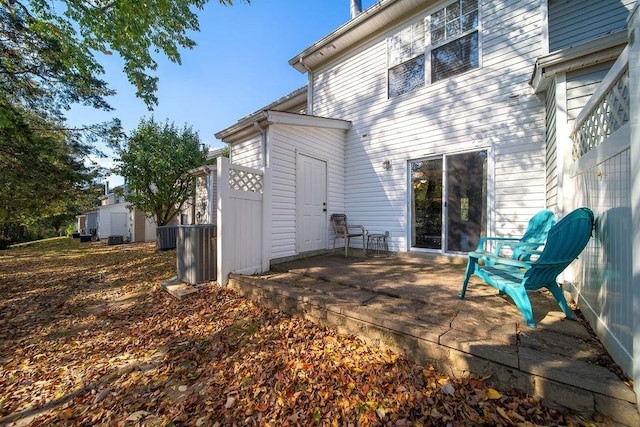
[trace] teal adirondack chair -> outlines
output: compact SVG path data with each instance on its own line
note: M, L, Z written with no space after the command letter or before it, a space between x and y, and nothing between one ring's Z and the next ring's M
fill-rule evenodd
M523 236L519 239L504 237L480 237L476 250L470 253L469 256L483 259L486 264L495 264L495 257L500 257L503 249L510 246L512 250L511 258L516 260L529 261L534 251L546 243L548 232L555 223L555 216L552 210L545 209L539 212L530 219L526 230ZM495 248L492 252L488 250L487 245L490 242L495 242Z
M580 254L587 244L590 238L594 221L593 211L583 207L572 211L550 229L545 247L542 251L534 251L540 256L533 262L527 262L506 258L497 259L494 265L482 265L478 263L479 257L470 257L459 298L464 298L471 275L477 275L487 283L497 288L501 294L509 295L519 309L526 323L532 328L536 327L531 304L527 292L543 288L547 288L553 295L567 318L575 319L560 288L556 281L557 276Z

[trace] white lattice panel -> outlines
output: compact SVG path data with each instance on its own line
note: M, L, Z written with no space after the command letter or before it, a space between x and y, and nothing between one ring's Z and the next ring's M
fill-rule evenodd
M242 191L259 193L263 193L263 185L262 174L233 168L229 168L229 188Z
M577 159L598 145L629 121L630 115L629 78L629 73L627 69L604 96L591 113L575 131L573 135L574 144L573 149L573 158Z

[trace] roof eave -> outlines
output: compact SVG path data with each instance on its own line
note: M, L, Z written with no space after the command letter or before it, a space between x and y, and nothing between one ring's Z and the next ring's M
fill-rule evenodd
M217 167L215 166L217 165L205 165L200 167L192 169L189 172L190 175L195 176L204 176L208 175L211 171L215 171Z
M255 122L264 120L266 110L287 110L299 104L306 104L307 91L307 87L304 86L253 113L240 119L237 123L214 134L215 138L219 139L226 143L232 142L229 139L238 137L240 133L246 133L246 128L253 126Z
M306 126L331 129L337 129L347 131L352 125L351 121L324 117L273 110L265 110L248 117L239 122L235 125L216 134L216 137L227 143L232 144L240 140L256 135L259 131L256 127L256 122L259 128L263 129L270 125L276 124L298 126Z
M226 143L232 143L244 136L248 136L255 132L254 124L257 123L261 126L266 122L266 111L260 111L247 116L240 120L235 124L215 134L214 136Z
M303 114L299 114L269 110L270 111L265 111L266 120L269 125L278 124L294 126L306 126L329 129L347 130L351 128L352 122L345 120Z
M289 60L289 64L302 73L315 69L319 64L323 64L340 55L354 46L362 42L392 23L397 22L434 3L436 1L412 0L400 2L396 0L381 0L348 21L344 24L297 55ZM313 58L319 55L322 59Z
M628 42L627 30L623 30L577 45L550 53L546 55L538 57L535 64L530 83L536 94L545 91L549 86L553 79L557 74L594 65L600 63L616 59L624 49Z

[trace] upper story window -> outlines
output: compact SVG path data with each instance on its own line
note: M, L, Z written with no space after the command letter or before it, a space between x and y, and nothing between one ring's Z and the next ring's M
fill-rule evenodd
M414 23L388 38L387 43L389 97L393 97L448 77L479 67L479 38L478 31L479 21L478 0L456 0L418 22Z
M423 20L413 24L392 36L388 40L387 47L389 74L389 95L390 97L402 94L410 91L425 84L424 74L425 64L425 21Z

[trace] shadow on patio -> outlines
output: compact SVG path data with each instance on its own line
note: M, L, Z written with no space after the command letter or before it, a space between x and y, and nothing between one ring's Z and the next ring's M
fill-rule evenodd
M640 425L635 395L629 384L619 377L617 368L599 341L590 334L585 322L564 320L564 315L551 295L541 292L530 293L537 329L528 328L510 297L499 296L495 288L485 285L476 277L472 278L464 300L458 300L466 259L422 254L404 254L380 258L367 258L355 251L348 259L339 254L318 256L272 266L271 272L258 276L230 275L229 286L244 295L270 307L335 328L342 333L357 335L365 341L401 352L421 365L433 364L442 371L457 377L469 372L481 375L491 375L490 382L502 388L515 388L579 412L600 413L626 425Z

